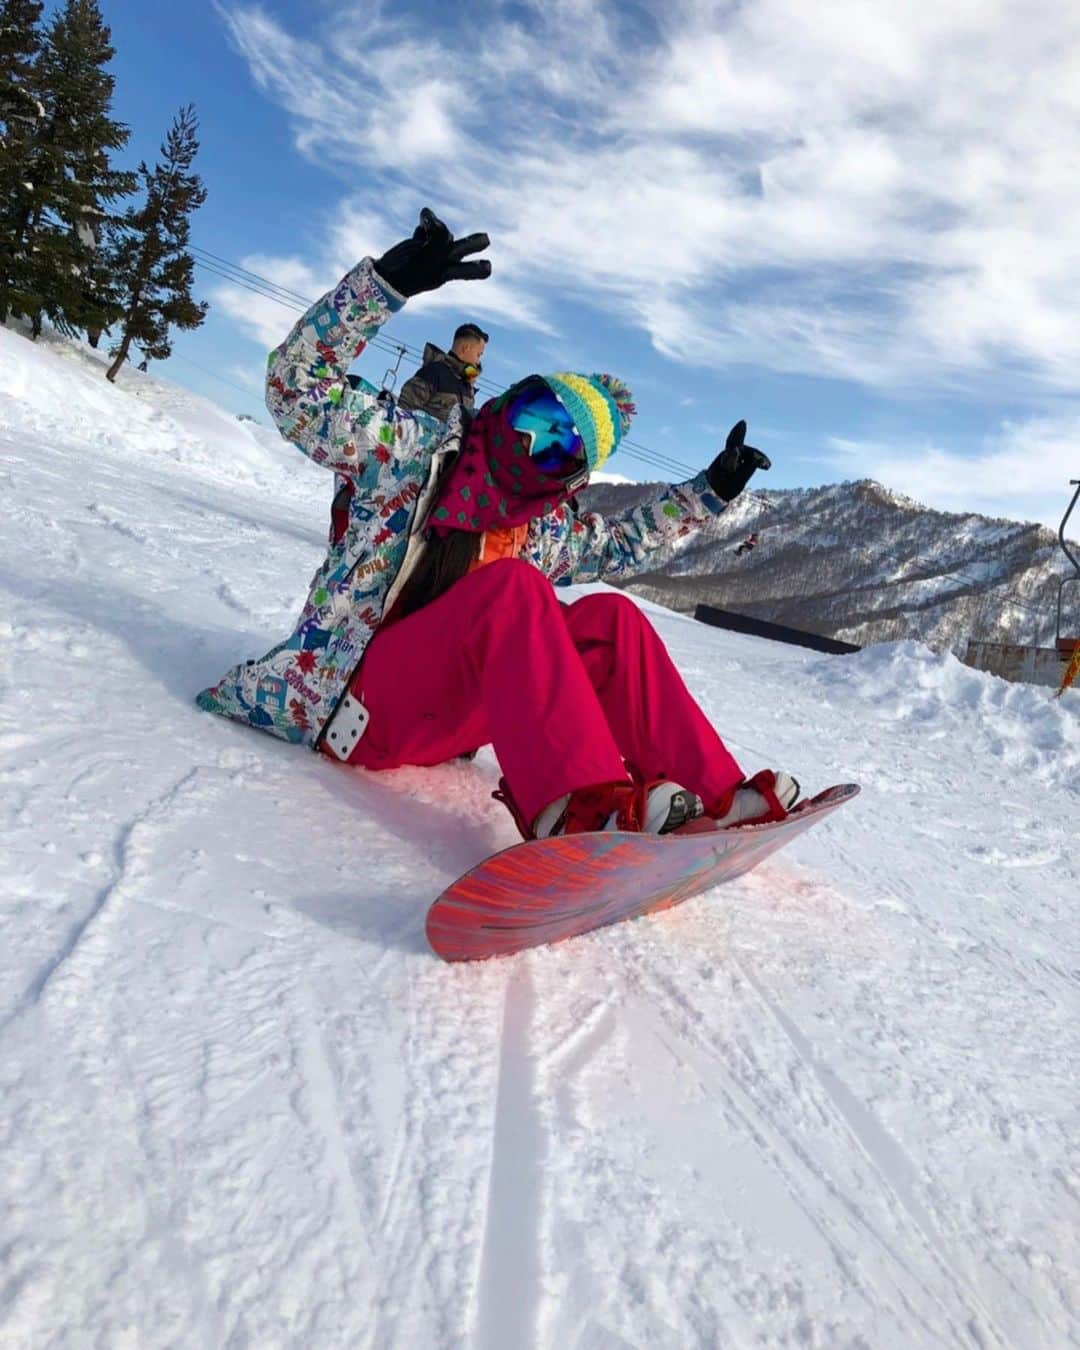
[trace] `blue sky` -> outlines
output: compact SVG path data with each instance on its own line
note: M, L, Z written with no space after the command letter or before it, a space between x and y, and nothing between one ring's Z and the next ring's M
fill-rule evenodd
M176 107L194 100L201 120L200 168L210 196L195 222L192 242L314 298L366 252L378 252L412 229L419 207L428 203L460 233L484 228L492 237L490 282L454 285L409 305L387 332L417 347L429 338L444 345L459 320L476 319L492 334L484 374L503 385L535 369L611 369L632 385L639 409L633 439L688 466L704 466L738 417L775 464L760 486L793 487L869 476L936 507L1058 522L1080 470L1080 244L1080 8L1046 0L835 0L823 7L795 0L633 5L574 0L485 4L223 3L102 0L116 48L116 114L132 127L131 158L152 157ZM214 308L203 330L179 337L166 373L235 410L260 413L264 356L293 322L287 310L201 271L200 292ZM388 358L369 351L358 368L380 381ZM632 477L653 476L621 454L609 466Z

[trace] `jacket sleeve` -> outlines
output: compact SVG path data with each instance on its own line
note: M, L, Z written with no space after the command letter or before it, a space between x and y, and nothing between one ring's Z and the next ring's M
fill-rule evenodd
M354 388L346 376L347 368L385 321L405 302L374 270L372 258L362 260L337 285L303 315L284 342L269 356L265 402L282 436L313 460L351 478L362 474L373 459L410 458L416 454L427 435L422 425L390 400L379 399L371 386L362 381Z
M711 490L704 471L689 482L660 489L655 496L619 516L606 518L596 513L578 513L564 505L531 524L527 555L556 584L594 581L622 574L640 565L650 553L701 526L722 513L728 505Z

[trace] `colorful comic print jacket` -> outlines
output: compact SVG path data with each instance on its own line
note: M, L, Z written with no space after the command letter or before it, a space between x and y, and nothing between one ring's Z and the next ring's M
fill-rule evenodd
M291 635L260 658L242 662L197 696L199 706L292 741L314 746L341 699L367 645L391 607L426 544L422 530L441 466L461 441L461 415L456 409L447 423L402 409L364 380L354 387L345 371L379 328L405 301L376 274L370 258L362 261L300 319L284 343L269 356L266 402L283 437L337 476L328 553L313 577L306 602ZM701 473L688 483L672 486L617 518L578 513L565 505L530 523L522 556L558 584L595 581L633 568L656 548L693 529L725 509Z

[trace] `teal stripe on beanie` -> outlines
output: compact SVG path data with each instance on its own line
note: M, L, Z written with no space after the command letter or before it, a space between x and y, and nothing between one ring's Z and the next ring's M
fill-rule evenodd
M586 375L570 372L560 372L542 377L569 412L582 438L590 471L599 469L614 451L628 428L635 409L629 389L614 376L603 374Z

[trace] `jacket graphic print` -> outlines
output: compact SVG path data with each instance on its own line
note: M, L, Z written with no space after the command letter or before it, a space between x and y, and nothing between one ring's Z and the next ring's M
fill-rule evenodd
M343 696L366 648L426 546L422 531L440 469L461 440L461 414L455 409L447 423L403 409L364 380L353 388L345 372L369 339L405 301L375 271L368 257L300 318L283 344L269 355L266 404L284 438L336 475L336 516L327 553L312 579L307 599L291 634L262 656L236 665L196 698L200 707L313 748ZM521 556L558 584L599 580L635 568L654 549L700 525L725 508L702 473L687 483L660 489L654 497L616 518L577 513L565 505L530 523Z

